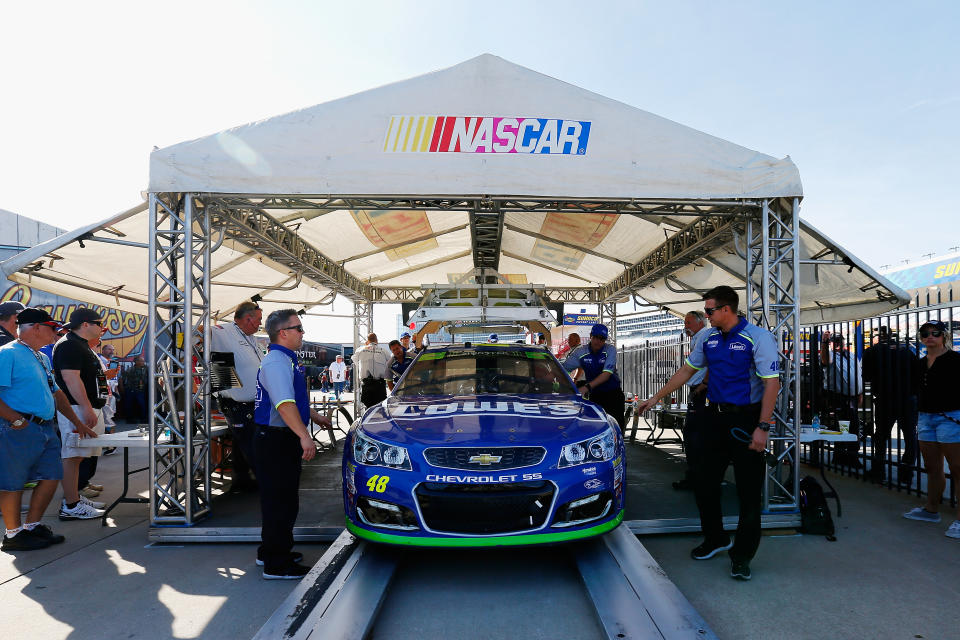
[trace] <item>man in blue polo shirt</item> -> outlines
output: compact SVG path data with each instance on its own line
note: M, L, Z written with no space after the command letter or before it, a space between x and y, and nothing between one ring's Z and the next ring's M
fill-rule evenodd
M625 426L625 399L616 367L616 347L607 343L608 327L603 324L596 324L591 328L590 341L587 345L578 346L565 358L562 364L569 373L579 369L584 373L584 379L577 381L577 387L586 391L585 397L602 407L607 413L616 419L622 432Z
M299 510L299 485L302 462L312 460L316 454L316 445L306 426L311 421L329 428L330 420L311 409L304 369L295 353L302 348L304 330L299 315L292 309L273 311L267 318L265 327L271 342L259 368L254 413L256 428L253 444L254 459L259 483L262 520L261 545L258 550L257 564L262 565L264 579L300 579L309 571L309 567L299 564L302 554L292 552L294 526Z
M413 360L414 356L404 349L402 343L398 340L392 340L388 345L392 355L387 364L387 370L391 373L391 378L387 380L387 386L391 391Z
M775 337L769 331L750 324L737 314L739 299L732 287L718 286L703 294L704 310L713 328L700 345L692 349L685 363L663 388L638 407L639 412L647 411L662 398L670 395L702 368L709 367L707 395L708 404L702 427L700 464L694 476L696 498L705 541L690 553L695 560L705 560L724 550L729 550L732 577L741 580L751 579L750 562L756 553L760 540L761 492L764 475L764 456L779 388L779 355ZM721 506L721 484L727 468L732 463L734 467L739 505L739 521L734 543L723 529Z
M0 348L0 503L5 529L1 546L4 551L40 549L64 541L64 537L39 522L55 493L63 472L60 454L61 444L53 418L58 409L73 425L73 429L83 437L96 437L95 433L76 415L63 391L56 384L49 360L38 350L54 339L60 326L46 311L27 307L17 317L19 338ZM38 484L33 490L25 525L21 522L20 509L24 482L38 479Z

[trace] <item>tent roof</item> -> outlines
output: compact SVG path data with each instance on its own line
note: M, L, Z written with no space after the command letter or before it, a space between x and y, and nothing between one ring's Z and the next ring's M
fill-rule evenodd
M554 290L603 289L650 255L692 221L757 212L758 199L801 196L798 171L789 159L777 160L485 54L454 67L153 152L151 159L151 192L199 192L201 202L217 211L213 242L224 241L212 255L213 312L221 317L255 293L262 292L267 309L318 302L335 290L358 300L357 292L324 275L338 269L363 286L378 291L456 281L475 267L484 247L494 252L496 269L512 282L538 284ZM68 297L145 314L147 305L149 219L144 204L32 248L0 264L5 276ZM806 223L801 224L801 259L822 261L801 267L801 322L847 319L882 313L908 300L907 295ZM431 152L430 119L444 114L537 119L525 127L547 129L553 117L559 133L580 134L576 144L566 142L561 154ZM632 286L631 292L679 313L699 306L698 290L721 284L742 287L744 264L732 225L695 259L675 263L670 276ZM250 214L315 249L328 268L311 270L252 249ZM449 123L433 120L440 149ZM412 139L428 151L397 153ZM492 231L479 228L483 217L495 220ZM466 138L461 149L483 143Z
M505 195L589 198L747 198L803 195L799 174L790 158L778 160L487 54L441 70L155 151L151 154L149 191L270 194L435 195L501 194ZM545 143L538 153L491 152L506 145L517 124L493 119L531 119L525 131ZM577 144L549 145L548 128L558 125L557 142L563 134L563 123L551 123L552 119L565 121L579 133ZM458 146L457 125L472 133ZM503 137L497 136L497 126L503 126ZM534 136L533 129L538 127L544 135ZM461 152L443 152L452 146ZM486 137L484 126L493 127Z

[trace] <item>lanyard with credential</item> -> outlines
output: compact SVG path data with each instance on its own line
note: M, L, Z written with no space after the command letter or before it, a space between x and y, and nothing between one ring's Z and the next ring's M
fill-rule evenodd
M47 367L39 353L21 340L17 339L18 343L29 349L36 359L46 375L49 388L50 388L51 393L55 393L55 385L52 372Z
M262 362L263 356L259 348L255 344L251 342L247 334L242 331L236 323L234 323L234 326L244 340L256 354L258 358L258 361Z

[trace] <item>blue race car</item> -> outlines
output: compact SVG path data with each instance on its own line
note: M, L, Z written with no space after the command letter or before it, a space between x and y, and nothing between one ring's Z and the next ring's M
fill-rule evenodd
M382 543L427 546L504 546L560 542L602 534L616 527L623 519L624 442L617 423L597 406L578 395L573 382L555 358L541 346L493 345L434 347L421 352L383 403L368 409L347 434L342 469L347 528L358 537Z

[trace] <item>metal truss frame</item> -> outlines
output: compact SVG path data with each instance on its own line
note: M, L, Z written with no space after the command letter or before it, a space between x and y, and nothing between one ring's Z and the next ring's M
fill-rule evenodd
M192 194L151 194L148 207L151 229L149 245L148 378L150 459L149 466L151 487L149 500L151 523L192 525L210 511L211 497L210 424L210 383L207 346L210 342L210 264L211 248L210 217Z
M379 287L360 279L310 245L283 224L341 209L464 211L469 214L475 267L496 270L505 212L546 211L638 215L679 227L676 233L637 264L627 266L622 275L600 287L534 288L545 303L598 303L602 319L611 326L612 340L616 339L616 303L727 242L745 227L748 244L747 294L749 313L776 334L781 344L799 333L797 282L792 278L799 265L799 200L575 200L473 196L469 197L279 196L151 193L149 201L150 229L150 273L148 343L150 358L151 525L191 525L210 511L210 382L207 369L211 311L209 254L225 240L242 251L258 253L267 262L326 287L354 301L354 346L360 348L372 328L372 304L422 302L426 296L423 287ZM792 349L782 362L784 386L776 413L778 424L772 437L778 457L796 459L798 434L791 425L799 424L797 353ZM797 510L798 478L796 465L791 465L792 478L783 479L784 464L768 474L763 503L769 511ZM219 231L219 241L212 243L213 231Z
M600 288L599 297L601 301L618 300L642 288L655 281L668 276L678 268L698 260L718 246L728 243L733 236L737 222L744 212L742 211L737 214L713 215L702 217L682 228L651 252L639 262L625 270L621 275Z
M604 301L600 306L599 322L608 326L608 342L615 345L617 341L617 330L616 326L617 316L617 303Z
M676 268L700 258L714 247L729 240L732 234L731 223L747 212L756 210L762 205L760 200L591 199L555 199L480 196L457 198L442 196L405 197L395 196L296 196L203 194L203 201L211 208L213 224L224 228L228 238L255 249L267 257L358 302L412 303L420 301L420 289L416 287L379 287L361 280L311 246L286 227L283 223L342 209L461 211L469 213L474 267L498 269L505 212L528 212L611 213L634 215L675 225L683 225L672 218L696 217L694 221L685 225L641 262L626 268L623 274L600 288L564 288L545 292L545 297L554 302L597 303L619 299ZM299 212L280 216L281 212L290 210Z
M746 312L752 322L771 331L777 339L779 348L781 389L774 414L777 423L769 435L773 450L780 462L774 467L767 466L763 497L764 511L794 511L799 508L799 446L800 402L799 349L793 347L800 332L799 280L796 276L801 264L799 240L799 198L763 201L759 214L745 220L746 252Z

